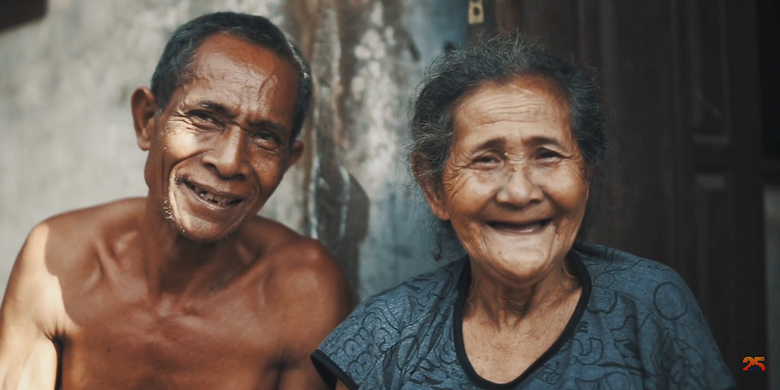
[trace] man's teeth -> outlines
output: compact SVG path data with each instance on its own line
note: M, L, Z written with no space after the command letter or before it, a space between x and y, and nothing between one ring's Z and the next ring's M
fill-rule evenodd
M198 193L201 197L213 203L221 205L228 205L230 200L229 198L224 197L216 195L210 193L205 191L202 191Z
M192 186L190 187L202 198L212 203L220 205L225 206L237 203L239 200L234 200L230 198L210 193L210 192L197 189Z

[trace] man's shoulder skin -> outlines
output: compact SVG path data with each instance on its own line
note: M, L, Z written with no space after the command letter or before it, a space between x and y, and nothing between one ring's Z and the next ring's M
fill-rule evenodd
M225 278L216 281L208 291L195 294L163 294L150 300L142 261L138 230L145 205L144 199L130 199L61 214L46 220L33 229L15 265L0 317L0 346L23 340L47 351L29 356L46 361L29 361L23 364L51 365L56 369L57 351L71 368L61 379L76 389L112 384L98 379L115 378L136 387L161 374L182 375L177 385L199 382L201 387L233 377L242 377L252 381L253 388L293 388L298 385L309 386L311 370L308 355L347 314L351 308L346 280L337 264L318 242L301 236L279 223L259 216L248 220L236 233L237 259L224 259L235 265ZM20 378L9 377L3 370L8 361L21 357L0 354L0 389L13 388ZM22 384L50 383L51 378L25 378L22 370ZM88 364L91 378L81 378L73 366ZM18 335L22 327L26 335L14 342L8 335Z

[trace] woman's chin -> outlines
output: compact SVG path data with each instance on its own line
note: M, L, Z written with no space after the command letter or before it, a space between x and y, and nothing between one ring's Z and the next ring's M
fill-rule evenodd
M514 247L488 253L483 256L472 257L472 263L477 262L472 266L483 268L485 267L492 268L494 274L508 282L514 282L523 284L536 282L543 279L554 269L557 263L562 263L563 256L559 256L548 248L541 248L537 246L514 246Z

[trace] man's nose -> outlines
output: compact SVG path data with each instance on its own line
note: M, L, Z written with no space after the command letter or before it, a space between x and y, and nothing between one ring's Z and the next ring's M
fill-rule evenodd
M497 203L508 205L514 207L522 207L542 200L544 195L541 189L535 182L530 168L521 166L518 164L508 166L508 172L504 177L499 190L496 196Z
M239 175L245 175L248 168L248 163L246 160L246 149L248 138L248 134L238 127L233 126L218 136L218 142L213 148L211 152L204 157L204 163L214 166L219 175L226 178L230 178Z

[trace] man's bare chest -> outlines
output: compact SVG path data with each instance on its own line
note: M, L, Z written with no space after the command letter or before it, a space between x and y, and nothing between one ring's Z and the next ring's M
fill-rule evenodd
M269 311L265 316L257 314L258 307L241 300L207 301L192 305L172 305L168 307L152 305L143 300L121 299L106 299L104 295L101 299L85 299L80 305L72 306L68 316L70 320L65 332L60 336L63 389L111 388L116 389L176 389L221 388L254 389L274 388L283 362L282 357L285 349L274 314Z

